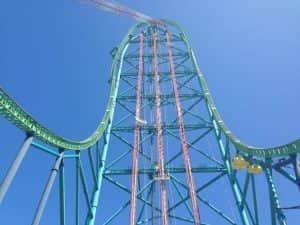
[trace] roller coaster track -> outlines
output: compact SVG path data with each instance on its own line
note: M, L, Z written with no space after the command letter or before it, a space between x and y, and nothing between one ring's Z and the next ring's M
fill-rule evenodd
M130 38L136 29L143 25L145 23L139 23L131 28L119 46L113 60L111 72L111 80L110 95L104 115L96 130L86 139L79 141L70 140L56 134L41 124L28 113L17 103L0 87L0 115L1 115L26 133L41 141L61 149L78 150L78 151L86 149L93 145L102 135L113 113L116 101L117 86L119 77L117 69L118 63L123 57L123 53ZM198 76L199 82L204 93L204 97L206 101L208 109L216 126L222 131L232 144L240 151L252 156L263 157L285 156L300 152L300 139L296 140L284 145L274 147L262 148L249 145L242 142L227 128L216 108L203 75L199 68L193 51L188 40L187 36L181 27L173 22L165 21L166 23L175 27L181 32L182 38L186 45L188 50L188 53L192 60L193 66Z

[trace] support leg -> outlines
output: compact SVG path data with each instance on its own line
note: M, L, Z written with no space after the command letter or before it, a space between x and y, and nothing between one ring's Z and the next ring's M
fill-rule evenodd
M1 204L10 185L13 180L14 176L16 175L17 171L25 156L32 142L33 138L33 136L27 136L22 145L14 161L8 171L0 187L0 204Z
M64 152L61 152L59 157L56 160L53 168L51 172L46 186L38 206L35 216L33 220L32 225L38 225L40 221L45 207L49 196L54 182L64 156Z

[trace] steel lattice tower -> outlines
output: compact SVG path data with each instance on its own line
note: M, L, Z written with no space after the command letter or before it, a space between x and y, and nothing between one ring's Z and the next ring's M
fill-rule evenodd
M118 48L113 51L113 62L110 82L111 88L109 101L102 121L95 132L86 141L74 142L56 135L40 124L29 115L2 90L0 92L0 114L26 133L26 138L15 160L1 184L0 195L2 201L13 178L30 146L41 150L56 158L47 183L34 217L32 224L39 224L56 176L59 175L59 199L60 216L57 224L85 224L89 225L100 224L131 224L157 224L161 225L176 224L227 224L256 225L263 224L282 225L287 224L287 219L279 200L278 184L274 182L273 172L279 172L294 189L299 183L299 168L296 154L300 149L298 140L280 147L262 149L244 144L240 141L228 130L217 111L186 35L179 25L164 20L164 24L139 23L130 29ZM68 157L76 165L73 169L74 185L70 186L65 183L65 161ZM72 204L66 200L65 194L72 188L74 193ZM75 218L66 223L66 218L69 211L73 211ZM264 186L264 192L257 189L257 182ZM295 171L288 171L284 168L290 164Z

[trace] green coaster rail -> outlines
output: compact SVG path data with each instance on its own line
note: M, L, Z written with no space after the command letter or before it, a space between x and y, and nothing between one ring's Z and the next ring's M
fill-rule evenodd
M132 27L122 41L117 50L112 64L111 75L111 82L110 95L106 110L101 122L93 133L87 138L81 141L73 141L60 136L51 131L41 124L31 116L7 94L4 90L0 88L0 114L16 126L21 129L27 134L32 135L37 139L48 144L62 149L77 150L83 150L92 146L102 135L107 125L115 104L116 100L115 94L116 90L117 66L121 56L122 51L130 39L135 30L146 23L138 23ZM194 54L187 36L181 27L177 24L166 20L165 22L175 27L181 31L182 37L188 49L194 68L197 73L201 87L204 93L204 95L208 108L217 124L220 129L237 149L245 154L260 157L272 157L289 155L295 153L300 152L300 139L296 140L284 145L268 148L261 148L245 144L232 134L232 133L227 127L221 118L214 103L203 75L199 68Z
M0 87L0 115L1 115L26 133L26 134L34 136L37 139L43 142L53 146L61 149L74 150L83 150L88 148L92 146L97 142L104 132L113 111L112 109L115 107L116 97L116 90L118 67L118 63L121 57L123 50L130 39L133 32L144 24L140 23L133 26L128 32L116 51L112 64L111 73L111 80L110 95L104 115L101 122L93 133L87 138L83 140L79 141L75 141L64 138L51 131L36 120L29 114L17 103Z

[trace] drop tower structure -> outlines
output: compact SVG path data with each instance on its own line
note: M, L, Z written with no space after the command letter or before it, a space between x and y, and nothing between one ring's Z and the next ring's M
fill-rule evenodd
M60 214L57 224L115 225L124 224L134 225L141 224L161 225L182 224L206 225L211 224L230 224L253 225L265 224L280 225L288 224L284 209L280 204L278 191L279 185L274 182L273 172L279 173L295 189L299 184L299 170L297 154L300 150L299 139L287 145L271 148L259 148L242 143L228 130L217 111L208 88L186 35L176 23L165 21L161 24L139 23L132 27L119 46L113 52L113 61L110 80L111 89L108 104L102 120L97 129L89 138L79 142L68 140L53 133L29 115L2 90L0 92L0 114L26 133L26 138L16 158L3 180L0 191L2 201L27 151L32 147L48 153L54 159L54 165L51 171L43 193L35 211L32 224L39 225L57 174L59 181L59 204ZM74 162L73 172L74 184L65 183L65 160ZM74 193L72 202L65 198L67 192ZM288 164L293 171L284 170Z

